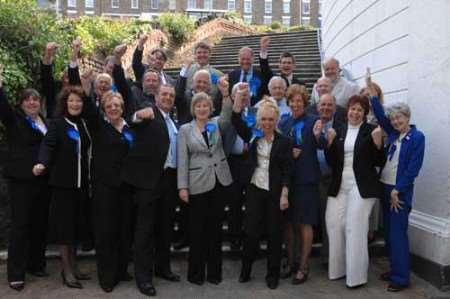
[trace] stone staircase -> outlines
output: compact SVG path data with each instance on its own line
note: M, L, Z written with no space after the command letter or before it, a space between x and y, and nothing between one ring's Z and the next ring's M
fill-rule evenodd
M278 65L279 57L282 52L289 51L296 57L296 68L294 72L299 79L306 83L309 92L316 80L321 76L320 55L317 40L317 30L299 31L283 33L275 33L255 35L243 36L226 37L213 47L210 59L210 64L225 73L229 72L238 66L238 52L241 47L248 46L254 50L254 65L259 66L258 60L260 48L260 41L261 37L267 35L271 36L271 41L269 49L269 62L273 71L278 72ZM166 71L173 76L178 76L179 68L171 68Z

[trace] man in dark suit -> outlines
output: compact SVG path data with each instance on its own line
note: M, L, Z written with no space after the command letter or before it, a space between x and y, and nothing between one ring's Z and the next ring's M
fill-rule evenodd
M163 71L165 63L167 62L167 56L164 50L160 48L156 48L151 50L148 56L148 65L142 64L142 59L144 51L144 45L147 40L148 36L146 34L142 34L139 38L138 44L133 55L132 63L132 67L136 78L136 82L141 82L146 69L152 69L158 73L160 77L161 84L170 84L174 86L175 80Z
M170 116L170 112L173 107L175 98L175 92L173 86L162 84L156 97L156 105L139 111L133 116L135 139L135 144L130 150L124 163L122 175L124 181L130 185L133 191L137 207L137 215L135 233L135 271L137 286L143 294L153 296L157 294L152 282L154 262L155 264L155 275L170 281L179 281L180 277L170 271L170 244L174 213L177 196L176 179L176 137L178 130Z
M239 67L229 73L228 72L229 88L229 92L231 95L232 88L236 83L241 82L247 82L249 85L251 96L251 104L252 106L260 100L264 94L269 94L267 85L268 81L268 78L264 77L260 70L253 67L253 50L248 47L242 47L239 51Z
M280 55L279 64L279 68L278 66L280 72L279 76L283 78L286 83L287 88L292 84L304 85L304 82L303 82L294 76L293 72L295 69L295 57L289 52L284 52ZM261 38L260 46L261 47L259 59L261 71L264 77L266 77L269 81L275 75L270 67L269 63L268 54L268 49L270 42L270 36L265 36Z
M155 97L158 91L161 82L159 74L157 71L151 69L147 69L144 74L141 82L133 82L131 89L137 108L144 108L149 107L155 104Z
M308 112L319 116L323 124L323 131L326 136L329 127L337 130L346 124L346 109L336 105L335 98L331 93L325 93L320 98L320 102L309 107ZM320 218L320 227L322 234L322 240L321 259L323 263L328 264L328 240L325 223L325 214L328 196L328 189L330 185L332 177L332 172L326 161L323 149L318 151L318 157L321 173L321 178L319 186L320 198L319 208Z

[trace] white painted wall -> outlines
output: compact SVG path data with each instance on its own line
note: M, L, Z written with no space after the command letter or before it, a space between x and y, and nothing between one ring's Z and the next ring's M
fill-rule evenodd
M450 0L445 0L325 0L323 4L322 40L325 56L339 59L342 67L348 70L362 87L366 66L370 67L373 74L373 80L381 85L386 95L386 102L406 101L412 109L412 120L425 134L427 140L424 166L416 183L414 209L411 215L410 224L411 251L432 261L445 265L450 265L450 88Z

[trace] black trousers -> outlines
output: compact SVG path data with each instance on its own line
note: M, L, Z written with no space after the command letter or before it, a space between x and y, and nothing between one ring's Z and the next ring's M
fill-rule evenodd
M154 227L155 223L155 209L156 205L155 194L155 190L138 188L134 186L129 186L131 191L131 195L134 200L135 219L134 240L134 267L136 283L152 282L154 263L155 237L155 231Z
M129 186L123 185L116 187L108 186L101 182L96 182L94 188L93 208L94 222L94 232L96 249L97 267L98 277L100 285L104 287L113 287L123 274L127 272L129 257L131 250L131 215L132 201Z
M279 279L281 258L282 244L283 214L280 208L280 196L274 196L268 191L257 188L252 184L248 186L246 200L246 211L243 228L245 236L243 246L243 265L251 267L256 255L260 239L266 228L268 239L267 266L267 278Z
M177 173L175 169L167 168L164 172L162 177L155 191L156 201L155 238L155 254L156 258L155 265L155 269L159 272L166 272L171 271L170 264L170 248L174 223L175 213L175 207L178 199L177 184Z
M9 182L9 187L11 214L11 228L9 234L8 259L7 263L8 281L25 281L25 270L36 271L43 271L46 266L45 251L46 247L50 193L46 178L37 178L29 180L23 180L11 179Z
M190 247L188 263L188 281L205 281L205 267L208 279L222 280L222 252L221 248L222 236L222 226L224 215L224 205L225 199L229 191L229 188L222 186L216 178L216 185L213 190L200 194L190 195L189 200L189 218L190 216L189 231Z
M243 215L242 208L245 198L245 192L246 186L240 176L243 174L242 168L245 167L244 160L244 156L240 155L229 155L228 162L233 180L231 187L231 193L229 197L228 203L229 207L228 219L229 235L231 240L241 240L242 236L242 221Z

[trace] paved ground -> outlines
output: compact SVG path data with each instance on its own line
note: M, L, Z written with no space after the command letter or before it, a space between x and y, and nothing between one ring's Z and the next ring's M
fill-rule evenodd
M390 293L385 291L386 284L377 279L380 273L386 269L387 263L385 258L377 257L373 259L370 269L368 285L360 289L352 290L346 289L344 280L336 281L328 281L326 269L319 263L318 258L312 258L310 278L305 284L298 286L291 285L289 280L283 280L277 290L268 290L264 282L265 268L265 260L261 259L256 262L253 272L252 281L246 284L239 284L237 280L240 263L225 257L224 264L224 281L218 286L207 283L202 286L196 286L186 282L186 274L187 266L185 258L178 257L174 260L173 271L182 274L182 283L170 283L156 278L154 282L159 298L212 298L216 299L229 298L253 298L257 299L268 298L298 298L327 299L337 298L386 299L395 298L402 299L433 298L437 299L450 298L450 292L446 293L441 292L423 280L413 276L411 288L400 293ZM110 294L105 293L98 287L96 279L88 282L83 282L84 290L74 290L63 286L60 279L57 259L50 259L48 270L51 276L46 279L27 278L27 285L24 291L18 293L8 288L6 282L6 264L0 264L0 298L4 299L11 298L53 298L57 299L80 298L144 298L136 288L134 282L122 283ZM95 276L94 258L86 258L81 261L81 269L91 273Z

